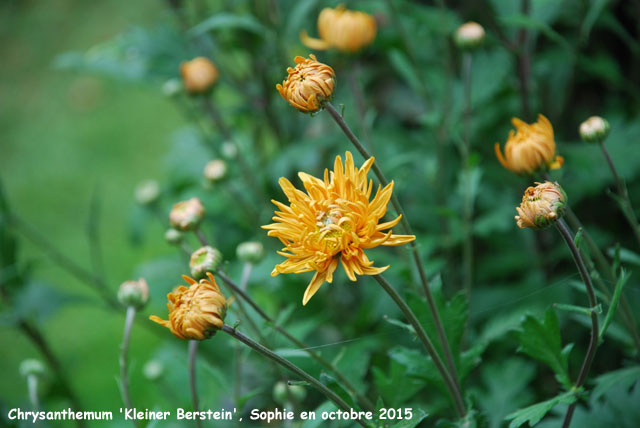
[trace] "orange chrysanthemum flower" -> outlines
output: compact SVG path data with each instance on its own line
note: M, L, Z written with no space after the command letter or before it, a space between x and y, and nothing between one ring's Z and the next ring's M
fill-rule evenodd
M516 128L516 132L511 130L502 155L499 143L495 143L495 152L498 159L504 167L516 173L523 174L531 174L540 169L546 168L551 169L557 169L562 166L564 159L560 156L555 155L556 147L552 125L544 115L539 114L537 123L528 124L517 118L512 118L512 123Z
M297 189L284 177L279 182L289 201L289 206L276 201L272 201L279 209L273 219L276 223L262 227L270 231L267 235L279 238L285 246L279 254L288 259L277 265L272 272L272 277L282 273L299 273L317 271L303 295L304 306L324 282L332 282L334 272L340 260L349 279L356 282L356 275L378 275L390 266L376 268L368 258L364 250L382 245L393 246L405 244L416 239L411 235L394 235L390 229L400 221L401 217L385 223L379 223L386 212L393 188L393 182L383 188L379 188L371 201L373 182L367 179L367 174L374 161L373 157L367 160L360 169L356 168L351 153L347 151L344 166L340 156L336 157L333 171L325 170L323 180L302 172L298 173L307 193Z
M315 55L310 54L308 59L298 56L294 60L297 64L295 68L287 67L288 78L281 84L277 84L276 87L282 97L298 110L307 113L315 112L322 108L322 103L331 99L335 85L335 74L333 69L329 66L317 61Z
M349 10L341 5L334 9L330 8L326 8L322 10L318 17L317 26L320 39L310 38L306 31L302 31L300 35L303 44L312 49L321 50L326 50L330 48L335 48L342 52L353 53L372 43L375 38L377 30L377 25L374 17L364 12Z
M177 338L188 340L203 340L212 336L223 327L227 306L225 298L211 273L207 273L209 279L203 279L198 282L187 276L182 277L190 285L187 287L181 285L168 295L169 320L164 320L156 316L148 317L153 321L168 328Z
M543 183L536 182L536 187L528 187L525 192L520 206L516 208L518 215L514 217L519 228L545 229L554 223L564 215L567 197L564 191L558 183L547 181Z

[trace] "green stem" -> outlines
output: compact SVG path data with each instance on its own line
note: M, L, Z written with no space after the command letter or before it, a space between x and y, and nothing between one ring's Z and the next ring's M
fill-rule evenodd
M345 411L349 412L351 408L346 402L335 393L315 378L304 371L289 361L281 357L265 347L254 341L237 330L225 324L221 330L268 358L290 371L311 384L329 399L335 403L338 407ZM359 419L355 421L362 426L367 428L367 424Z
M561 219L556 222L556 226L566 243L569 249L583 281L585 285L589 302L590 308L595 309L598 304L594 289L589 275L583 260L574 242L574 237L564 220ZM589 346L581 367L575 386L577 388L581 387L585 381L594 358L598 344L598 336L599 332L598 321L598 316L595 310L591 310L591 321L592 325ZM562 428L569 428L572 418L577 402L573 402L568 409L563 422Z
M128 361L128 354L131 332L136 313L136 309L132 306L128 306L127 308L124 327L123 341L121 347L120 360L119 358L120 368L120 376L122 397L126 408L131 409L133 408L130 396L129 388L127 363ZM133 425L137 427L137 421L133 419Z
M348 381L340 371L324 358L314 351L306 344L293 336L283 328L275 323L275 320L265 313L255 301L240 287L232 280L219 270L214 273L229 287L233 293L241 298L251 306L259 315L279 333L300 349L308 353L313 359L335 375L338 381L342 383L349 393L353 395L362 407L370 411L374 411L375 407L371 401L359 392L357 390L350 381Z
M463 255L463 286L466 293L468 301L471 302L471 293L473 273L473 241L472 228L473 206L473 196L471 190L471 171L469 158L471 142L471 88L472 56L470 52L463 53L463 73L465 100L464 123L464 132L462 156L464 182L463 209L463 226L464 232Z
M522 110L522 114L525 121L529 121L531 119L530 114L530 103L529 94L531 63L531 59L529 45L529 31L524 26L519 30L518 37L518 45L519 51L517 61L518 59L518 73L520 85L520 91ZM530 0L521 0L521 14L526 17L530 11Z
M414 240L410 244L411 251L413 259L419 274L423 290L427 300L442 347L449 372L454 381L458 395L462 396L455 366L448 341L436 306L435 301L429 288L428 280L424 270L418 248ZM327 101L325 108L348 138L364 158L368 160L371 156L361 143L332 104ZM391 202L395 210L401 217L401 225L406 235L413 235L412 229L395 193L392 193ZM383 187L390 184L375 161L372 166L373 171Z
M189 340L189 375L191 396L192 400L192 404L194 412L199 412L199 405L196 378L196 359L199 340ZM199 418L196 418L195 421L197 427L202 428L201 422Z
M380 275L374 275L373 277L381 286L392 299L403 313L405 317L413 327L416 334L428 353L431 357L444 382L452 397L458 416L461 418L465 416L466 412L462 396L453 378L447 370L435 348L422 326L413 312L405 301L389 283L385 278Z
M628 222L631 227L638 242L640 245L640 227L631 203L626 186L623 181L619 176L603 140L599 142L603 153L616 182L618 196L623 199L623 212Z

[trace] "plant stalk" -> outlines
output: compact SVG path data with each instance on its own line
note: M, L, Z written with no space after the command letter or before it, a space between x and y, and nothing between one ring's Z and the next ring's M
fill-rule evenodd
M368 411L374 411L375 407L371 401L359 392L357 390L349 380L345 378L341 372L329 362L317 353L306 344L290 334L287 330L276 324L275 320L265 313L255 301L239 286L230 278L219 270L214 272L229 288L232 292L250 305L258 314L261 317L277 331L300 349L308 353L313 359L335 375L337 380L342 383L349 393L353 395L361 406Z
M419 274L423 290L427 300L442 347L449 372L454 381L457 390L461 396L460 388L457 373L449 345L436 305L429 287L427 276L424 270L418 248L414 240L409 244L415 264ZM325 108L348 138L364 158L368 160L371 156L361 143L332 104L327 101ZM401 224L405 234L413 235L409 222L395 194L396 193L392 193L391 202L395 210L401 217ZM374 173L383 187L388 185L388 181L375 161L372 166Z
M564 220L561 219L556 222L556 226L566 243L569 249L583 281L585 285L591 310L591 321L592 325L589 346L581 367L575 386L577 388L581 387L585 381L594 358L598 344L598 337L599 331L598 320L598 316L595 309L598 303L591 279L579 251L575 245L573 235ZM577 402L574 402L569 406L563 422L562 428L569 428Z
M473 214L473 198L471 186L471 168L469 159L471 147L471 85L472 63L472 54L466 51L463 55L463 74L465 99L464 122L464 131L462 155L463 173L464 178L463 213L463 228L464 232L463 253L463 287L467 295L468 302L471 302L471 292L473 276L473 261L474 257L473 250L472 220Z
M435 348L422 326L413 312L404 300L382 275L374 275L373 277L397 305L414 329L416 334L428 353L431 357L444 382L452 397L458 416L461 418L465 416L466 412L463 399L460 391L453 378L447 370Z
M128 354L131 332L133 324L135 318L136 310L134 306L128 306L127 308L124 327L123 340L121 347L120 360L119 358L120 368L120 376L122 397L126 408L131 409L133 408L132 402L130 396L128 377ZM132 420L134 426L137 426L137 420Z
M350 411L351 407L341 398L335 393L315 378L304 371L289 361L281 357L265 347L254 341L237 330L225 324L221 330L248 346L259 353L275 362L298 376L308 382L320 391L324 395L333 402L340 408L345 411ZM362 426L367 428L367 424L358 419L356 422Z
M196 379L196 360L198 345L199 340L189 340L189 375L191 396L192 400L192 404L194 412L199 412L199 405L197 388ZM202 428L201 422L199 418L196 418L195 421L197 427Z

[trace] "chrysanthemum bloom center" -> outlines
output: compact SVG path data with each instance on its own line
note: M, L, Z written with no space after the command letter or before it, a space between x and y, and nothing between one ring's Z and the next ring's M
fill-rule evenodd
M401 217L386 223L379 223L386 211L393 187L393 182L383 189L379 187L372 200L373 182L367 179L367 174L373 163L373 158L366 161L360 169L355 168L351 154L347 152L344 167L340 156L336 158L334 169L330 174L326 169L323 181L304 173L299 174L307 193L294 188L288 180L281 178L280 183L290 203L290 207L274 200L279 210L274 218L275 223L262 227L269 230L269 235L279 238L285 247L279 254L288 258L284 262L276 266L272 274L317 271L303 296L303 305L307 302L324 282L332 282L333 273L341 261L348 277L354 282L357 275L377 275L389 267L375 268L363 250L382 245L392 246L408 243L416 238L409 235L393 235L391 231L384 231L396 225Z
M514 172L521 174L531 174L540 169L556 169L561 167L563 163L563 158L555 155L556 145L555 145L553 129L550 123L546 117L540 114L536 123L532 124L528 124L516 118L512 118L512 123L516 128L516 132L510 131L508 139L504 149L504 157L501 151L499 143L495 143L495 151L498 159L504 167Z

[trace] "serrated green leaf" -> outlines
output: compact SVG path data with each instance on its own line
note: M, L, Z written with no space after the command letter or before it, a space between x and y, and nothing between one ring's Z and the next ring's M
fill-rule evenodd
M555 373L558 379L565 387L570 388L571 384L568 371L568 362L567 355L563 353L562 343L558 319L553 309L548 308L545 314L543 323L532 315L527 315L522 321L517 334L520 345L520 351L541 362L548 365Z
M608 392L611 388L616 387L629 388L636 382L640 380L640 366L631 367L610 372L597 377L594 381L596 385L593 390L590 397L591 400L597 400Z
M378 367L372 367L374 381L377 389L387 400L388 407L396 407L404 404L416 394L425 387L426 383L419 379L405 375L405 367L394 360L391 360L388 374ZM378 406L379 409L385 406Z
M551 410L558 404L570 404L576 401L575 393L571 392L567 392L544 402L537 403L533 405L516 411L507 416L504 420L512 420L508 428L517 428L527 423L532 427L536 424Z

